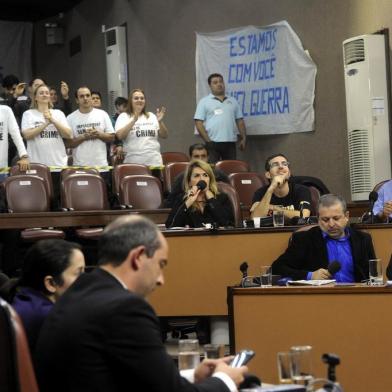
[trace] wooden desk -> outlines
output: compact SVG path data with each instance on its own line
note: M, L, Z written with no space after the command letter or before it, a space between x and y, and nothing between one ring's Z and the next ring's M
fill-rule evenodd
M226 296L226 287L239 284L241 276L239 266L244 261L248 262L250 275L258 274L260 265L268 265L278 257L286 248L294 227L286 227L279 230L271 228L224 230L214 233L206 231L172 232L168 231L164 232L169 242L169 263L165 271L165 285L152 294L150 299L152 304L160 316L214 315L227 315ZM384 261L384 272L392 252L392 225L362 226L372 234L375 247L376 255Z
M257 354L249 364L250 370L267 382L278 383L276 352L287 351L292 345L311 345L313 349L313 367L315 376L326 376L326 368L320 359L323 353L331 352L340 355L341 365L337 367L337 377L346 392L383 392L392 391L391 365L392 361L392 315L390 311L392 307L392 288L355 287L289 288L273 288L264 289L228 289L229 318L230 322L230 345L232 353L244 348L252 348Z
M57 212L31 213L8 213L0 214L0 229L21 229L39 227L60 227L58 228L85 226L104 226L120 216L132 214L142 214L148 217L158 224L164 224L171 209L143 210L129 210L83 211Z
M259 273L259 266L268 265L285 250L293 228L284 228L280 230L269 229L251 229L223 230L216 233L205 231L181 232L163 232L169 241L169 262L165 272L165 285L157 289L150 297L151 302L154 308L160 316L215 315L227 315L226 294L226 286L240 283L241 277L239 266L244 261L248 262L250 275Z

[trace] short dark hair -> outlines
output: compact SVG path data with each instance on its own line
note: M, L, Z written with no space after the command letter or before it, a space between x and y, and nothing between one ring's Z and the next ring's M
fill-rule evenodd
M61 275L69 266L73 250L77 249L80 250L81 246L76 243L67 241L60 239L49 239L39 241L32 246L27 252L23 262L21 278L19 282L19 286L27 286L45 294L49 294L45 286L44 281L45 276L51 275L56 283L61 286L64 283Z
M320 196L318 204L318 210L322 207L330 207L336 204L341 204L344 213L346 213L347 209L347 205L346 201L342 196L334 194L325 194L321 196Z
M128 103L128 99L124 97L117 97L114 102L115 107L126 104Z
M274 154L268 157L265 162L265 171L269 171L270 169L270 161L276 157L280 156L284 157L288 162L288 159L284 154L280 153L275 153L277 154Z
M118 266L122 264L131 250L139 246L145 246L147 256L152 257L156 250L161 247L161 243L157 226L151 221L144 217L131 217L122 217L117 219L106 227L103 234L100 238L98 249L98 265L110 264L114 266Z
M195 143L189 147L189 156L191 157L194 150L204 150L204 148L207 152L208 155L208 153L207 146L206 148L205 144L199 143Z
M8 89L14 86L15 85L19 84L19 80L15 75L11 74L9 75L8 75L3 78L2 85L3 88L7 88Z
M101 100L102 100L102 97L100 92L98 91L91 91L91 95L98 95Z
M211 80L214 78L219 77L223 80L223 76L221 74L217 73L212 73L214 74L210 74L208 78L208 82L209 86L211 84Z
M78 98L78 91L83 88L85 88L89 90L91 95L92 93L89 87L87 86L81 86L77 88L75 92L75 98Z

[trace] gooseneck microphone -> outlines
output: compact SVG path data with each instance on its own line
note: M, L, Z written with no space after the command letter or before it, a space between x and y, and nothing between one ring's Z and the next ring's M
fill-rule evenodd
M369 200L370 218L370 223L373 224L374 222L374 215L373 211L374 205L378 198L378 193L375 191L371 191L369 194Z
M242 278L246 278L248 275L248 264L245 260L240 266L240 270L242 274Z
M331 261L328 266L328 271L331 275L332 276L334 275L341 270L341 263L339 261L333 260L335 261Z
M207 184L204 180L200 180L196 185L197 188L201 191L203 191L205 188L206 190Z

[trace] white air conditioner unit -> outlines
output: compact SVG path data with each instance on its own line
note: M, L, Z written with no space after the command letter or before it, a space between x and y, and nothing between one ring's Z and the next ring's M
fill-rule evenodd
M115 111L114 102L117 97L122 96L126 98L128 97L128 72L127 57L126 34L126 27L121 26L117 26L104 31L105 39L106 64L107 72L108 101L109 105L109 113L114 113Z
M353 201L368 200L369 193L378 182L391 178L391 157L390 132L388 112L389 105L388 98L388 81L386 71L386 55L384 35L376 34L374 35L364 35L345 40L343 44L346 100L347 122L351 195Z

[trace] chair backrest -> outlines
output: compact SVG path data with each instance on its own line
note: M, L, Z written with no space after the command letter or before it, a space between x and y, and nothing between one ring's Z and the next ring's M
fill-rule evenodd
M228 176L230 183L236 190L238 194L241 204L245 206L251 206L254 194L258 189L267 184L263 182L259 174L254 172L240 172L238 173L233 173Z
M150 169L145 165L133 163L127 164L121 164L114 166L112 173L113 192L118 196L120 192L120 185L123 178L130 175L151 175Z
M242 225L242 215L239 197L234 187L233 187L229 184L223 182L219 182L217 183L219 191L223 193L226 193L232 205L233 209L234 219L234 223L235 227L241 227Z
M311 215L314 216L318 215L318 205L320 197L320 194L319 189L313 186L308 186L311 196Z
M19 175L33 175L37 176L41 178L45 181L45 184L50 201L53 197L53 186L52 179L49 167L43 164L37 163L30 163L30 169L26 171L21 171L18 165L11 167L10 172L10 176Z
M167 164L166 163L163 174L164 182L164 188L165 192L169 192L169 194L172 190L172 186L176 177L180 174L185 172L189 164L189 162L172 162Z
M245 161L241 160L222 160L224 161L219 161L215 163L215 168L220 170L224 172L228 175L232 173L245 172L249 172L250 170L249 164Z
M15 175L7 178L3 183L9 212L19 213L32 212L42 212L49 211L50 207L50 203L45 182L42 178L34 175Z
M163 162L164 166L165 165L172 162L189 162L189 158L185 153L179 152L163 152L161 154Z
M384 183L385 183L389 181L391 180L384 180L378 183L374 186L373 191L378 192L378 191Z
M99 175L89 174L71 174L61 182L61 196L62 206L69 209L79 211L105 210L109 208L106 185L103 179Z
M131 175L123 178L120 187L120 204L130 205L136 209L156 209L161 207L163 198L162 197L162 189L161 182L156 177L148 175Z
M19 317L9 304L0 298L0 364L0 391L31 392L38 392L38 388L28 345L23 326Z
M72 174L92 174L99 175L99 171L97 169L91 168L86 169L70 168L66 168L61 171L61 181L62 181L67 177Z

